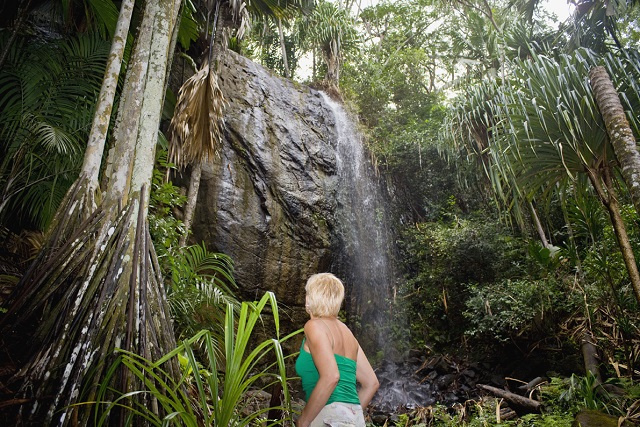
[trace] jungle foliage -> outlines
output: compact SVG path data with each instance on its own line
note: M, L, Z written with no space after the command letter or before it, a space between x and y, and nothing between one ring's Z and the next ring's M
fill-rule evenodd
M312 68L309 80L335 87L360 119L375 166L396 196L393 227L398 245L398 279L394 307L395 335L409 348L461 351L478 359L527 361L531 373L552 373L550 380L535 391L548 409L541 415L528 415L500 425L566 426L581 408L598 409L631 421L638 420L638 370L640 359L640 303L632 269L640 253L640 217L634 205L633 186L624 180L623 168L631 168L616 151L588 77L594 66L603 66L614 87L636 142L640 136L639 2L570 0L575 13L564 22L554 22L535 0L458 1L405 0L380 2L362 10L351 2L319 2L314 9L305 2L212 2L234 10L216 29L211 2L185 0L181 10L178 53L198 59L216 40L214 30L228 26L231 44L284 75L298 75L305 66ZM292 413L282 342L290 338L271 330L272 339L250 343L254 326L266 315L279 322L276 300L271 294L254 303L235 301L232 259L199 245L181 246L188 232L178 214L186 199L166 177L168 164L164 134L160 132L149 206L149 231L158 257L156 269L166 293L179 345L158 360L123 349L108 374L125 367L140 389L121 394L112 390L106 377L99 391L95 423L107 423L103 415L121 409L128 423L140 416L153 425L247 424L267 415L265 407L246 412L250 387L265 388L279 382L284 392L284 418L290 421ZM2 5L0 51L0 235L5 265L0 273L3 298L15 287L28 262L45 245L41 232L47 229L69 188L78 179L120 3L108 0L50 1ZM432 406L401 415L395 425L495 425L498 402L494 399L481 399L450 408ZM592 332L600 346L603 374L623 389L621 396L603 393L589 373L575 375L580 333ZM165 409L162 416L135 401L139 394ZM244 42L239 36L251 16L257 25ZM136 29L131 30L122 71L127 68ZM167 101L161 129L166 130L173 105ZM119 81L112 117L117 116L123 81ZM133 20L135 29L141 24L142 9L137 2ZM163 362L181 367L180 376L170 375ZM108 129L107 148L114 138L112 124Z

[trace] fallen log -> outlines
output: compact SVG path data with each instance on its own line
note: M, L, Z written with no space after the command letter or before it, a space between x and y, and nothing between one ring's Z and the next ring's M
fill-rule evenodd
M524 412L530 413L534 412L539 413L542 407L542 403L538 401L501 389L496 388L488 385L481 384L477 384L477 387L481 389L489 392L498 397L504 398L508 402L510 403L514 410L519 413Z
M536 377L536 378L527 383L522 385L518 387L518 389L524 392L528 392L535 388L537 386L547 381L547 379L543 377Z
M500 421L505 421L512 420L516 418L517 418L517 413L513 410L509 408L502 408L500 411Z

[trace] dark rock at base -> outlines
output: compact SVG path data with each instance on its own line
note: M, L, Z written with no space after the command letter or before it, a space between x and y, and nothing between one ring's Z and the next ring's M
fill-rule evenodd
M438 372L434 370L435 371L431 371L425 378L431 381L435 379L438 375Z
M583 409L577 415L571 427L618 427L618 418L598 411L593 410ZM624 421L623 426L629 426L630 424Z
M374 414L371 416L371 420L374 424L379 425L384 425L387 420L388 419L386 414Z
M475 378L476 376L476 372L472 369L466 369L461 372L465 377L471 378Z
M445 374L438 378L435 382L436 387L440 390L444 390L448 388L455 380L456 379L456 375L452 374Z
M454 393L452 392L448 392L450 393L447 393L443 396L444 400L444 402L448 405L450 405L454 403L459 401L459 397Z
M491 385L493 385L499 387L503 387L505 384L505 380L503 376L499 375L492 375L490 379Z
M417 365L421 364L425 361L426 355L423 349L410 349L404 360L408 361L412 364Z

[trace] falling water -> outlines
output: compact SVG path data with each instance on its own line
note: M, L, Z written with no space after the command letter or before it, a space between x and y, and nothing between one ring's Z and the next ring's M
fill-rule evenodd
M391 250L391 234L383 197L372 166L366 155L361 134L357 130L356 125L345 112L342 106L323 94L325 101L334 114L337 138L336 158L338 181L336 219L338 256L334 263L334 271L342 276L351 292L347 299L347 313L356 317L349 319L365 352L374 359L380 387L371 404L378 413L392 413L401 408L409 409L429 406L438 401L448 406L467 398L466 393L475 386L474 372L467 370L460 374L460 370L437 358L428 363L422 358L398 359L397 346L389 334L391 321L390 302L394 275L390 258ZM452 390L452 383L470 383ZM395 319L396 324L406 323L406 320Z
M351 289L347 302L347 311L358 318L349 320L353 323L357 321L360 325L358 329L359 339L365 351L375 354L391 348L388 336L389 296L392 280L388 224L385 220L387 215L379 186L372 166L365 153L362 136L342 106L323 94L326 102L333 112L335 117L337 138L336 159L338 180L337 215L337 231L340 257L334 263L335 270L339 271Z

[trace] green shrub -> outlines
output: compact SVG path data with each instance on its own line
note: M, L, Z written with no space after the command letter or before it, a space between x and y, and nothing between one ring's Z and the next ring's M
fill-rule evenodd
M176 252L180 251L179 242L180 237L186 233L183 222L175 217L174 209L181 207L186 201L186 196L180 193L180 189L171 182L165 182L165 170L175 167L167 162L167 151L158 147L157 160L160 169L154 168L150 195L149 216L149 223L150 233L163 271L167 276L170 271L172 258Z
M475 218L465 219L456 218L452 221L417 224L405 230L400 241L401 254L404 261L406 280L400 287L394 313L400 321L408 318L413 345L420 346L426 343L446 346L460 342L467 327L468 319L462 314L466 309L466 302L471 295L468 283L475 283L479 286L501 280L506 277L518 277L525 274L526 256L522 241L516 238L500 224L491 220Z
M499 282L483 285L469 285L469 297L466 301L464 315L468 322L466 334L472 337L503 342L525 338L530 339L543 338L553 331L556 319L555 312L565 309L566 298L557 281L552 279L528 280L530 279L511 280L507 279Z
M159 168L154 169L150 199L149 219L150 231L167 289L167 295L178 338L192 335L203 329L209 329L216 337L223 334L225 308L227 304L239 305L233 293L237 286L233 277L233 261L227 255L209 252L204 244L181 247L179 241L186 231L181 220L176 218L174 211L185 203L186 197L180 193L180 189L169 182L165 182L165 171L172 169L173 165L167 162L167 151L159 146L157 154L157 163Z
M279 408L291 418L290 399L286 373L286 358L283 353L281 344L299 332L280 337L278 308L274 294L268 291L259 302L243 302L236 320L235 307L232 303L227 305L224 322L225 338L220 342L206 330L201 331L158 360L151 361L132 353L123 351L111 372L123 366L130 371L141 386L138 390L121 394L111 401L107 397L111 391L108 377L103 383L96 408L96 422L98 426L108 424L110 412L116 408L123 408L130 416L126 425L134 425L143 419L150 425L159 426L179 425L188 426L246 426L256 422L272 408L263 408L256 412L244 410L248 400L247 393L255 388L266 388L277 382L282 386L285 405ZM255 344L254 328L268 304L275 326L274 337ZM163 365L172 358L179 358L182 369L181 378L175 378L163 370ZM150 402L156 402L147 406L130 406L129 396L140 393L149 395ZM197 345L204 349L202 357L194 350ZM222 357L216 349L219 345L222 349Z
M572 414L529 414L524 416L516 422L505 424L510 425L528 427L570 427L573 425L574 417Z

